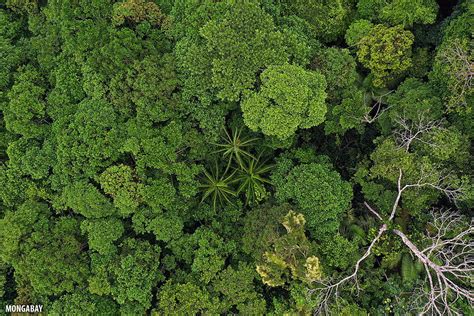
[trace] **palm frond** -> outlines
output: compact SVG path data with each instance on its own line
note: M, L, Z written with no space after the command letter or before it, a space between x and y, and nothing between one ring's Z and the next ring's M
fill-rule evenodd
M217 208L218 204L223 205L226 203L232 204L231 197L236 197L237 193L232 189L231 185L233 182L233 177L236 171L228 175L226 170L224 173L220 174L219 169L216 162L215 169L212 173L207 170L204 170L204 176L201 183L200 188L202 192L202 196L201 203L210 198L214 210Z
M248 148L254 144L257 138L241 138L241 129L233 130L230 134L227 129L224 129L225 135L222 139L222 143L214 143L212 144L220 148L212 152L215 154L220 154L227 159L227 171L230 167L233 160L240 166L242 166L244 162L244 159L255 159Z

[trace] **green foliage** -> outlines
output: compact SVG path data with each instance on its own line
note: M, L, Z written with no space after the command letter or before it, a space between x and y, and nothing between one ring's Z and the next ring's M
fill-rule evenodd
M0 47L2 51L2 55L0 58L0 89L2 92L1 102L3 102L4 95L4 90L6 90L11 82L13 76L13 71L20 63L25 56L22 57L22 45L19 43L15 43L22 31L22 21L18 19L10 12L0 8Z
M409 76L417 78L424 78L428 74L431 69L432 64L433 54L427 47L414 47L413 51L412 60L412 66L409 71Z
M75 177L79 175L93 176L102 168L107 166L118 157L119 139L119 135L118 120L115 112L108 102L101 100L85 99L78 105L77 112L72 116L67 116L60 120L54 122L52 129L57 138L57 146L56 150L57 160L57 164L54 168L56 173L62 178L68 175Z
M264 161L260 161L260 156L255 159L250 159L248 163L241 164L241 170L237 174L234 181L236 181L240 183L236 193L238 194L244 191L247 204L251 204L256 202L260 202L264 199L269 195L265 188L264 184L271 184L271 182L264 176L272 169L273 165L266 165Z
M332 47L317 52L312 62L311 67L318 70L325 76L327 83L328 102L329 104L325 122L325 132L328 134L332 133L343 134L348 130L354 128L360 129L365 116L370 110L368 106L365 92L357 87L360 77L356 70L356 62L347 49L340 49Z
M116 210L111 202L90 183L85 181L79 181L69 186L64 189L62 198L65 202L65 205L70 208L75 212L89 218L97 218L106 217L115 213Z
M17 140L10 142L6 152L9 159L9 167L18 171L23 175L31 176L32 179L42 179L47 178L54 159L52 144L47 142L42 143L35 140L22 137Z
M152 289L162 277L158 264L159 263L160 249L157 245L152 245L148 242L131 238L127 238L119 246L120 249L118 254L109 256L105 256L97 254L91 254L91 270L92 274L89 280L89 289L90 293L100 295L109 294L120 304L127 302L134 303L145 310L151 306L152 293Z
M59 315L79 313L82 315L115 315L118 311L117 304L112 299L91 294L86 291L77 292L64 295L54 302L48 310L48 314L53 315Z
M409 123L418 123L424 121L428 122L440 119L442 117L443 109L441 99L436 95L432 86L417 79L413 78L409 78L400 84L395 92L387 96L386 101L389 107L386 115L381 116L379 121L382 131L388 134L392 132L392 130L400 127L398 122L402 119Z
M222 148L212 153L215 154L221 154L223 159L227 159L227 165L221 176L218 163L216 161L212 174L204 169L204 177L201 186L203 194L201 202L207 199L211 201L214 212L219 204L221 207L227 204L233 205L233 199L243 193L246 205L258 203L269 197L269 193L265 186L272 184L266 176L273 166L261 160L261 154L256 158L252 153L252 148L245 149L252 144L258 139L248 139L240 138L240 131L234 132L232 137L226 132L226 143L222 144L214 144ZM229 172L231 165L234 169L234 172Z
M354 262L353 258L356 258L357 254L357 245L354 240L349 240L339 234L328 237L324 237L320 243L318 249L321 254L320 256L323 263L325 267L328 266L343 269L347 269Z
M160 25L163 19L163 15L160 10L160 9L154 2L143 0L128 0L123 2L114 4L112 16L112 20L115 25L123 25L126 21L130 23L140 23L144 21L148 22L152 25Z
M396 0L226 0L77 0L71 1L7 0L0 3L0 295L2 304L42 304L47 315L128 315L312 315L321 301L321 286L351 276L359 259L364 256L357 269L358 294L349 280L337 288L338 300L327 301L328 315L403 315L420 313L425 300L413 300L415 289L427 289L427 273L393 230L405 231L414 245L423 250L436 233L429 210L450 209L466 216L446 235L450 239L467 226L474 203L474 187L472 183L474 124L472 105L472 36L474 7L472 1ZM462 314L472 314L469 300L459 298L449 307ZM404 189L390 221L401 171L400 185L417 184ZM372 245L382 221L387 224L387 231Z
M258 92L254 92L249 94L242 104L243 117L246 125L254 131L261 130L264 135L275 136L282 140L292 136L298 128L309 128L321 124L324 120L327 109L325 104L326 92L325 94L326 82L323 76L316 72L307 71L300 67L293 65L271 66L260 74L260 79L262 83Z
M415 264L412 259L409 255L405 254L402 258L401 267L401 272L402 278L404 282L413 282L417 277L417 273L416 269Z
M235 172L229 175L225 174L220 174L219 168L216 162L213 172L209 172L206 170L204 170L204 176L203 181L201 185L201 189L203 192L203 194L201 202L209 198L215 210L218 205L222 205L225 203L232 203L231 199L238 194L232 189L231 185L233 176Z
M317 52L312 61L311 68L320 72L325 78L327 83L327 87L326 91L328 96L328 102L335 103L341 99L346 91L353 89L354 86L359 76L356 70L356 61L350 54L349 50L332 47L324 49Z
M22 135L29 138L34 138L43 137L48 130L48 126L41 122L46 122L47 118L44 97L45 90L42 86L42 78L40 73L32 67L23 67L18 74L15 80L15 84L11 88L8 95L10 101L8 106L4 111L6 127L12 132Z
M367 20L363 19L359 20L357 20L352 23L347 30L345 36L345 40L348 45L352 47L353 46L357 46L363 38L369 35L374 26L374 24Z
M146 233L153 233L156 239L168 242L173 239L177 238L182 234L183 224L183 219L178 216L177 212L172 210L170 211L153 210L148 208L141 208L132 216L133 227L134 231L141 234Z
M472 110L472 102L474 90L471 83L472 77L473 51L471 37L467 30L472 29L473 25L472 20L474 13L474 9L472 8L455 19L453 19L446 29L442 42L437 51L433 66L433 70L430 77L438 89L446 104L448 111L464 113L470 113Z
M221 303L223 306L223 312L227 312L235 306L240 313L247 314L264 314L266 310L265 302L262 296L256 291L254 282L258 277L254 267L247 264L243 264L235 268L231 266L220 272L217 280L213 284L213 289L223 296Z
M223 238L212 230L205 227L200 227L191 235L184 235L178 240L173 241L170 245L175 256L188 264L192 275L195 279L203 284L207 284L216 277L216 275L224 266L225 261L228 255L234 250L235 246L234 242L225 242Z
M170 281L168 281L161 289L157 296L159 300L157 313L167 315L183 314L216 313L217 302L210 297L208 292L202 289L198 286L192 283L176 284Z
M401 185L423 183L423 186L408 188L401 205L413 214L421 211L428 205L432 204L441 196L441 192L426 183L436 184L442 187L448 187L454 190L458 189L468 191L469 184L463 181L463 177L455 174L446 175L453 167L453 162L457 160L452 159L448 165L437 161L439 157L451 149L458 148L458 158L466 157L461 148L455 146L460 145L455 136L449 143L443 144L434 142L438 135L451 132L440 129L433 129L412 145L414 149L409 152L404 148L400 146L391 138L379 139L377 147L371 155L373 165L368 169L361 167L358 171L358 181L362 186L362 190L366 198L375 202L385 212L389 211L390 200L393 201L398 179L402 170L403 180ZM441 151L433 150L439 146ZM390 187L385 186L388 180ZM425 144L429 141L430 145Z
M437 53L433 69L432 77L442 90L444 98L447 102L447 107L449 110L463 112L463 111L470 112L472 109L471 103L473 92L472 86L469 82L469 67L471 67L473 62L473 54L470 45L467 40L453 39L442 46Z
M212 79L213 87L218 88L217 97L233 101L238 100L240 91L251 88L255 80L255 73L260 69L272 64L281 64L287 59L283 45L283 35L275 30L271 17L267 14L254 3L249 2L238 5L237 2L230 2L224 14L206 23L200 31L201 35L206 41L206 49L211 56L215 56L212 61Z
M51 212L46 204L32 201L26 201L14 212L7 212L1 222L0 238L2 245L0 254L3 261L11 263L18 275L28 280L36 293L42 295L57 295L67 292L73 292L77 286L85 286L86 278L89 273L87 255L83 250L85 244L80 235L79 228L79 221L69 217L61 217L50 220Z
M133 172L130 167L123 165L116 165L108 168L100 175L99 182L105 193L113 197L115 206L125 215L132 213L138 206L141 200L141 193L142 185L135 181Z
M411 65L411 47L415 38L410 31L403 30L401 26L388 27L379 24L372 27L367 35L363 36L357 43L357 56L362 65L370 70L373 77L373 83L375 87L384 87L392 80L403 74Z
M439 119L442 115L442 107L440 99L435 93L430 85L413 78L409 78L399 85L399 86L394 94L388 95L387 100L388 104L395 108L389 112L393 120L395 119L395 115L413 120L419 115L423 115L427 119L432 119L430 120Z
M438 4L433 0L392 0L388 1L376 0L359 0L357 4L357 12L362 18L389 23L394 26L397 25L402 25L405 27L411 27L415 24L433 24L436 18L438 10Z
M81 222L81 232L88 234L88 243L91 250L94 250L103 255L111 254L115 252L116 248L113 243L115 241L121 237L124 231L123 225L121 221L117 219L112 218L110 219L105 219L85 220Z
M371 102L363 90L353 90L347 92L343 97L341 103L332 107L328 113L325 125L325 130L326 134L334 133L339 134L343 134L350 129L355 128L360 131L363 127L363 123L366 117L370 112L370 108L367 104Z
M306 20L310 24L312 31L312 35L324 42L332 42L338 39L342 35L350 20L352 12L351 1L342 0L330 1L315 1L293 0L284 0L283 3L284 12L289 15L294 14Z
M270 248L272 242L278 237L283 218L291 209L291 205L285 204L279 206L268 204L264 204L250 210L243 219L242 247L242 251L247 254L251 255L254 259L259 260L263 252Z
M247 147L251 146L257 139L255 138L249 138L251 139L241 137L241 130L232 130L231 134L224 128L225 135L226 136L222 138L223 142L214 144L220 148L213 153L220 153L223 157L228 159L227 170L234 159L240 167L242 167L244 163L244 159L255 158L249 151Z
M194 30L197 34L191 33L177 44L179 62L186 76L185 85L190 94L198 95L204 102L209 89L215 89L217 98L224 100L237 101L244 90L252 88L255 81L255 75L261 69L273 64L282 64L287 61L288 55L283 44L284 40L282 33L276 30L272 18L253 1L243 3L233 2L226 2L218 4L214 10L219 12L212 12L207 3L198 8L194 5L193 12L189 12L193 18L198 16L204 10L208 10L212 13L209 20L199 21ZM206 77L206 81L202 81L203 73Z
M335 233L338 229L342 214L348 209L352 196L352 189L349 183L341 179L340 175L335 171L331 170L327 165L312 163L310 164L303 164L295 167L290 170L287 175L283 177L282 181L275 181L277 198L281 201L293 201L303 213L307 221L307 224L314 237L321 238L329 234Z

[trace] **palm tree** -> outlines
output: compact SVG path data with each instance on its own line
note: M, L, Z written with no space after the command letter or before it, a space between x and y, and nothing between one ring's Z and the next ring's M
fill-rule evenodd
M228 159L226 170L226 172L229 168L233 159L237 162L240 167L242 167L245 158L255 158L246 148L252 145L258 138L245 139L247 138L241 138L241 129L232 130L232 136L224 127L225 135L223 138L223 143L212 143L216 146L221 148L212 153L221 153L224 157Z
M231 198L237 196L237 194L231 187L232 180L235 172L227 176L227 169L221 176L219 173L219 169L216 162L215 168L213 172L209 172L206 170L204 170L204 174L203 183L199 186L203 192L203 196L201 202L207 199L210 199L214 210L217 208L217 204L224 205L226 202L232 205Z
M247 162L242 162L241 168L238 172L237 176L234 181L240 183L240 184L237 190L237 194L244 192L245 194L247 204L252 204L260 201L264 199L267 193L264 184L271 184L270 180L263 176L272 169L274 165L266 165L264 161L260 161L260 154L259 157L251 159Z

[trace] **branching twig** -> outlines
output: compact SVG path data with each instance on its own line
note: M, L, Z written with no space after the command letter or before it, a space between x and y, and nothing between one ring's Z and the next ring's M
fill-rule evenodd
M399 236L403 242L417 259L423 264L426 272L426 284L421 287L421 293L426 302L422 310L421 314L452 315L457 313L453 305L458 299L463 298L472 306L474 303L474 293L472 286L474 279L474 243L472 238L474 233L474 226L470 225L467 229L464 229L453 237L448 237L448 234L463 223L462 218L459 214L447 211L432 214L433 218L432 226L438 231L432 236L428 236L429 245L421 251L401 230L394 229L393 233Z
M422 138L425 134L435 129L443 129L442 125L443 121L441 120L432 120L432 121L425 119L423 113L420 113L416 121L410 121L402 117L395 118L395 122L399 125L399 129L395 130L395 138L398 144L408 152L410 148L410 146L415 140L426 144L430 146L434 146L434 144Z
M465 287L471 285L474 279L472 274L474 270L474 244L469 239L474 232L474 225L451 238L445 238L462 222L460 216L456 213L445 212L440 215L433 213L433 221L432 226L437 230L437 234L429 237L432 242L429 246L420 251L401 230L394 229L390 231L399 236L410 251L423 263L427 276L427 287L430 292L422 297L428 301L424 307L423 313L428 313L441 315L452 314L454 309L450 306L458 299L462 297L472 304L474 299L472 292ZM463 191L459 189L452 189L444 183L448 175L444 176L427 173L422 170L419 180L415 183L403 184L403 172L400 167L397 182L397 195L394 201L388 221L381 226L365 252L358 260L355 265L352 273L336 282L325 280L318 282L319 286L309 291L310 294L317 293L320 302L315 311L316 314L328 314L331 302L339 297L340 288L352 279L358 291L360 290L357 277L362 263L372 254L372 249L386 231L394 219L404 191L409 188L431 187L442 192L451 198L457 198ZM365 201L366 208L382 222L383 217ZM433 256L444 263L438 264L431 260ZM453 299L451 293L455 293Z
M332 299L336 299L339 295L339 288L347 282L353 280L356 287L359 292L360 289L358 283L357 277L360 267L361 263L370 255L374 246L383 234L388 229L386 224L383 224L380 228L375 238L371 242L368 248L364 254L359 259L355 264L353 273L347 276L335 283L319 283L323 286L319 289L318 294L320 298L320 303L317 310L315 312L318 314L323 313L327 313L329 309L329 304ZM309 292L311 294L316 290L313 290Z
M392 107L391 105L388 106L384 108L382 108L383 102L383 98L385 97L394 91L395 90L391 90L386 93L382 95L378 96L378 98L376 102L365 114L362 121L370 124L377 120L380 116ZM372 91L372 97L375 98L375 96ZM376 112L372 115L370 114L374 112L375 111Z

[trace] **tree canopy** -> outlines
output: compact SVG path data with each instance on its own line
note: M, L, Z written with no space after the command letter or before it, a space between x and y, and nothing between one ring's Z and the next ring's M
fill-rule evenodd
M469 315L474 314L473 261L474 158L473 53L474 6L472 1L410 0L6 0L0 2L0 311L7 305L42 305L44 315Z

